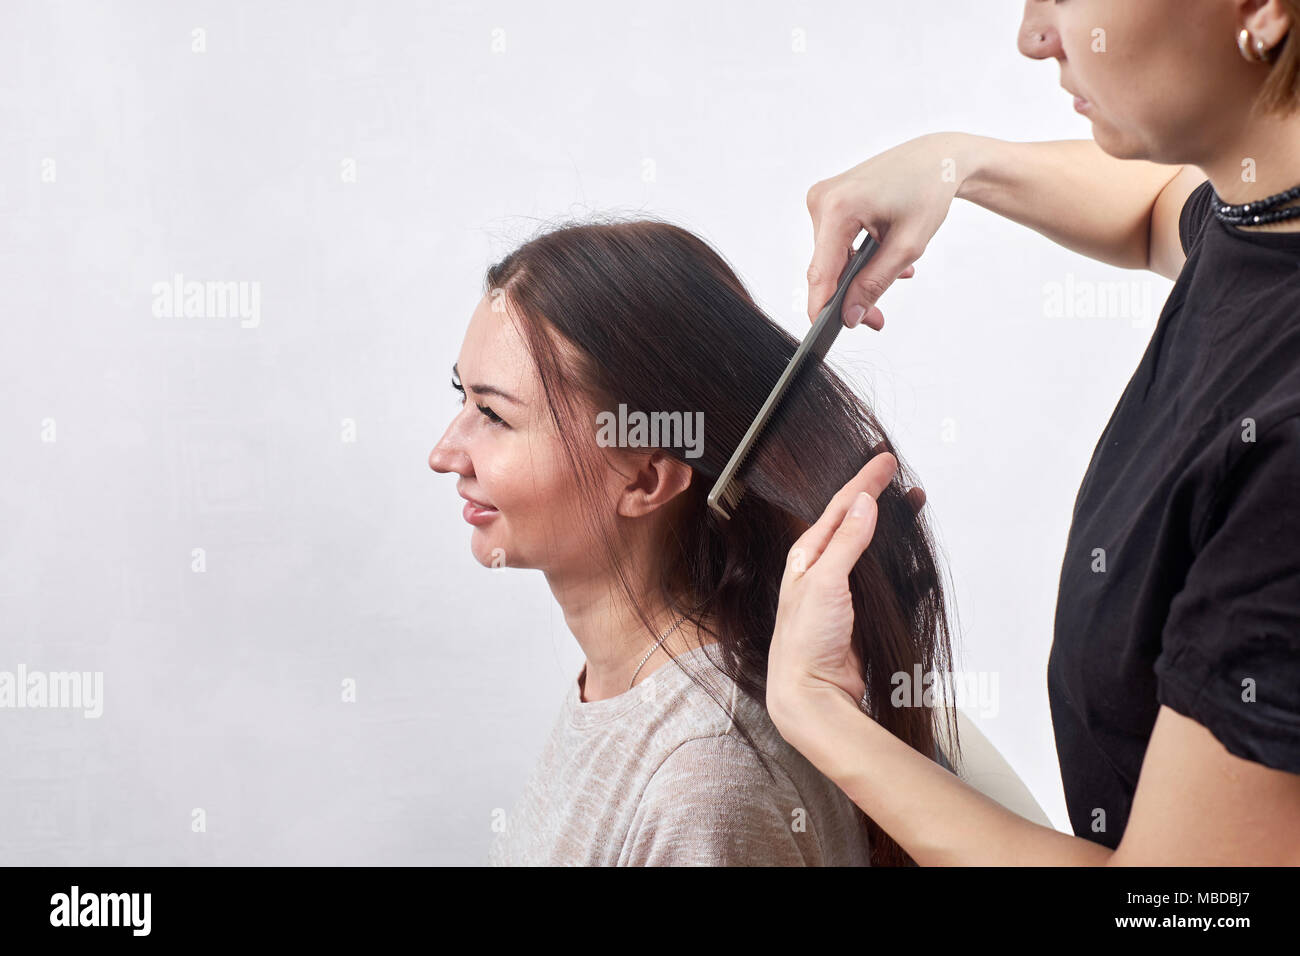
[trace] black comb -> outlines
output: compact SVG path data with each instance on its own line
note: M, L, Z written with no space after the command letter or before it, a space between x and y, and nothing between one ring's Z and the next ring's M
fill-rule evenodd
M835 294L825 305L765 401L745 435L716 481L707 498L708 506L723 519L729 519L744 495L745 486L738 476L739 471L795 378L808 362L821 362L844 324L840 313L844 298L853 279L879 248L879 244L868 233L841 274Z

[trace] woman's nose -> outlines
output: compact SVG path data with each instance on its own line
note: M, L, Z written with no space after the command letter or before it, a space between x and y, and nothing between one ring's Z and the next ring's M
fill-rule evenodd
M465 444L460 433L462 426L462 414L457 414L430 453L428 461L430 469L439 473L457 473L466 475L472 473L469 457L465 449Z
M1055 0L1026 0L1025 7L1017 43L1018 49L1023 55L1035 59L1060 56L1062 52L1051 8Z

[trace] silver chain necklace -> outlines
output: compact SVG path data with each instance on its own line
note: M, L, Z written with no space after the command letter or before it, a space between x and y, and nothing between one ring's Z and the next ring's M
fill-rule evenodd
M633 674L628 689L631 690L635 681L635 678L644 664L670 634L678 628L685 619L685 615L682 615L664 632L641 660Z

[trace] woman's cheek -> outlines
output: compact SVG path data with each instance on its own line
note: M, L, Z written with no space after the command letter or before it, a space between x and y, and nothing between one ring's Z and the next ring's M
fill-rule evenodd
M475 472L479 486L488 502L504 512L517 500L521 469L518 462L513 459L509 446L502 443L501 438L484 443L475 462Z

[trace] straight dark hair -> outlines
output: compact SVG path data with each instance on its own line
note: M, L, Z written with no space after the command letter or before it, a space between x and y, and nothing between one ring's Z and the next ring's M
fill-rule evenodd
M681 227L651 218L605 219L568 223L540 233L486 271L484 294L503 297L536 363L549 410L587 498L595 505L596 479L608 465L595 440L595 411L703 412L702 455L688 458L681 447L663 449L693 468L692 482L664 523L661 601L718 641L720 668L745 693L765 705L768 657L786 560L797 536L819 517L831 498L866 462L880 442L900 460L897 476L878 498L878 523L872 543L852 571L853 643L862 664L869 713L877 722L931 760L936 759L936 713L947 713L948 755L959 755L955 714L927 707L891 706L892 675L950 670L952 651L940 573L925 516L915 514L904 493L916 482L865 402L823 363L803 373L741 471L747 493L730 521L719 520L706 505L707 494L799 343L763 312L722 257L705 241ZM652 639L656 637L644 603L624 572L620 542L589 528ZM915 865L899 845L863 813L875 865ZM678 666L730 713L717 692L675 657Z

